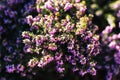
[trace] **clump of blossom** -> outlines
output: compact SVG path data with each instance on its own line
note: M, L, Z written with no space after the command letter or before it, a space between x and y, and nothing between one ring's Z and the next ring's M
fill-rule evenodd
M9 76L14 73L16 75L17 73L21 74L25 73L26 75L25 70L25 66L24 66L25 64L23 63L24 57L23 47L21 38L21 32L24 30L26 30L28 25L27 26L25 19L26 21L25 17L29 14L31 14L30 12L32 11L32 13L35 11L33 6L34 2L31 0L25 0L27 1L23 0L0 0L0 75L1 73L0 78L0 80L2 80L2 77L4 77L8 80ZM26 28L25 28L22 26L26 26Z
M36 66L42 68L51 62L55 62L56 64L56 70L60 73L64 73L67 69L66 64L68 64L73 72L77 72L81 75L83 76L88 73L89 73L92 75L96 75L96 69L95 67L97 63L94 59L100 52L100 46L99 39L99 35L95 34L98 29L98 27L92 24L92 20L93 16L94 15L86 13L87 11L87 9L85 5L85 1L75 0L55 0L57 1L51 0L37 0L36 3L36 10L38 11L38 15L34 17L31 15L30 15L27 17L26 18L27 23L31 26L30 29L30 31L25 31L22 33L23 39L24 37L23 43L25 44L24 48L24 52L33 54L33 56L40 60ZM36 55L38 56L34 56L34 54Z
M110 80L112 79L112 77L118 75L120 72L119 71L120 67L119 69L120 65L120 43L119 45L120 41L120 36L119 38L120 33L116 34L114 34L112 33L113 27L110 33L109 31L107 34L102 34L103 37L104 35L102 43L103 42L104 43L104 45L103 43L104 47L107 47L103 49L104 52L103 53L105 62L103 64L105 65L101 67L103 67L107 70L108 74L107 76L106 75L106 80ZM111 28L111 26L107 26L106 28ZM107 77L108 76L111 77L110 79ZM105 28L104 32L106 30Z
M102 41L101 42L102 48L102 52L103 52L101 56L101 57L104 56L103 58L105 59L100 58L105 61L103 62L102 66L100 63L101 67L101 68L105 68L107 72L106 80L112 80L113 78L114 77L119 76L120 72L120 34L119 30L120 30L119 24L120 20L119 17L120 19L119 14L120 14L118 9L118 12L116 16L116 19L114 15L112 15L113 19L114 17L118 23L117 25L115 22L111 22L109 25L111 26L106 26L106 28L102 31L101 36ZM117 26L112 26L111 24L115 24ZM117 30L115 31L114 31L115 29L119 29L118 30L118 33Z

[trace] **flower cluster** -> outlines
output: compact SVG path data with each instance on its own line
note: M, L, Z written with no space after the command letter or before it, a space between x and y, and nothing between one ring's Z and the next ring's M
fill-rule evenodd
M120 74L119 70L120 68L119 69L120 65L120 43L119 45L120 41L120 32L119 34L115 34L107 35L109 34L105 34L103 35L108 37L103 39L104 47L106 46L107 48L102 50L104 50L104 58L105 62L103 64L105 65L103 67L107 70L108 74L106 78L108 79L106 80L111 80L113 76L115 76L119 74ZM104 31L108 30L107 29L107 28L111 29L109 28L113 28L109 26L108 25ZM108 75L111 74L110 76Z
M60 73L64 73L65 70L67 70L67 65L71 66L71 70L74 72L78 72L82 76L86 74L86 73L90 73L92 75L96 75L96 71L95 67L97 62L93 59L100 53L100 46L99 39L99 35L95 34L95 33L98 29L98 27L92 24L92 19L93 15L91 14L87 14L87 9L85 5L85 1L75 0L46 0L48 1L42 0L37 0L36 3L36 8L38 12L38 15L34 17L31 15L27 16L26 19L27 23L31 26L30 31L24 31L22 34L23 39L24 37L23 43L25 44L24 49L24 51L25 53L34 54L32 55L36 54L37 61L32 59L32 63L31 60L27 63L29 64L29 63L33 64L29 67L34 67L35 65L41 68L42 68L49 63L53 61L57 62L56 63L56 70Z
M23 0L0 0L0 80L5 80L1 78L3 77L4 79L4 77L8 80L9 76L9 74L11 74L16 73L17 76L17 72L19 74L22 76L26 73L25 68L25 64L22 63L25 62L21 60L24 59L24 55L22 46L23 46L21 38L21 34L22 30L26 30L28 25L26 23L25 18L28 14L32 14L30 13L35 11L33 10L35 10L33 6L30 6L34 3L33 2L32 0L27 1ZM26 28L23 27L26 26Z
M119 13L120 15L119 11L119 9L116 17L116 20L118 24L115 25L117 26L113 26L111 25L116 23L113 21L109 24L111 26L106 26L106 28L102 31L101 36L102 42L101 40L102 44L101 42L103 53L101 56L105 56L103 57L104 59L103 58L104 62L103 64L102 62L101 68L105 68L107 72L106 80L112 80L113 77L118 76L119 76L120 72L119 73L120 67L120 33L119 31L120 27L119 23L120 23L119 17L120 19ZM115 18L115 16L111 15L111 17ZM117 31L116 29L118 29L118 33Z
M0 0L0 80L37 80L42 79L47 80L51 78L53 80L67 80L65 79L74 80L119 80L120 76L120 1L118 0L61 0Z

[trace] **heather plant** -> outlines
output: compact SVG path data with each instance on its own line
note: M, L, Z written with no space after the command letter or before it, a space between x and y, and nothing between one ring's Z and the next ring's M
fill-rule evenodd
M36 8L38 13L37 16L33 17L32 15L27 16L26 19L27 23L31 26L30 29L30 31L24 31L22 34L23 39L24 37L23 43L25 44L24 48L24 52L27 54L32 54L33 58L29 60L28 65L30 67L33 69L34 67L38 67L43 69L44 67L53 62L54 64L55 62L56 71L62 75L70 69L72 72L76 72L80 74L79 75L83 76L88 73L92 75L96 75L96 69L95 67L97 63L94 59L100 52L100 48L99 37L100 36L95 33L98 29L98 26L92 24L92 21L93 15L88 13L85 1L75 0L49 0L37 0L36 3Z
M67 80L65 79L74 80L119 80L120 78L120 20L120 1L118 0L61 0L1 0L0 3L0 80L38 80L42 79L47 80L51 79L54 80Z

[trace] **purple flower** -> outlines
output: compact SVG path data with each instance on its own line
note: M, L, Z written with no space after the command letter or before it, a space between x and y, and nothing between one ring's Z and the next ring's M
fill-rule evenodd
M5 6L1 4L0 7L0 11L4 10L5 8Z
M55 59L50 55L45 55L47 56L43 56L40 60L38 64L39 65L37 66L42 68Z
M53 28L55 29L52 29L49 33L53 35L54 34L57 32L57 29Z
M113 75L109 70L106 77L106 80L112 80L112 75Z
M56 62L58 63L56 64L63 65L63 60L61 60Z
M15 2L15 0L7 0L7 2L9 5L13 5Z
M9 15L11 18L15 18L17 14L17 12L15 11L11 11L9 14Z
M81 59L80 62L82 65L86 64L86 58L85 57Z
M88 72L86 71L80 70L79 73L79 75L83 76Z
M44 39L45 38L41 35L37 35L39 36L36 36L36 45L38 46L42 44Z
M11 24L12 22L12 20L8 19L4 19L4 23L7 24Z
M73 59L70 61L72 65L76 65L76 61Z
M114 59L117 64L120 64L120 51L114 54Z
M67 11L71 9L72 8L72 4L68 3L66 3L64 9L64 11Z
M88 71L91 75L95 76L93 75L96 75L96 69L94 68L90 68L92 69L88 69Z
M56 53L55 59L56 61L61 59L61 58L63 54L61 53Z
M59 73L63 73L64 71L66 69L58 66L56 68Z
M72 70L74 72L78 71L80 69L76 67L73 67Z
M118 65L112 65L111 67L115 75L118 75L120 71L119 72L119 68Z
M105 34L111 33L113 29L113 27L109 26L108 25L105 29L105 31L104 29L102 33Z
M26 22L30 25L31 25L33 21L33 17L30 15L26 17Z
M38 60L35 58L31 59L30 60L28 63L28 66L33 67L34 67L38 64Z
M6 72L11 73L13 73L15 71L15 67L14 64L12 65L7 65L6 68Z
M45 8L50 10L54 12L55 10L53 6L52 6L50 1L47 1L45 4Z
M120 18L120 9L117 14L117 17Z
M0 27L0 32L2 32L3 31L3 27L1 25Z
M22 37L25 38L30 38L30 36L28 32L22 32Z
M24 70L24 66L20 64L17 65L17 70L19 71L23 71Z

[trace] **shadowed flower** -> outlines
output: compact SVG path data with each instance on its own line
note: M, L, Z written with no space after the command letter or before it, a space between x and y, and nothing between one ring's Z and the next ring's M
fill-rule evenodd
M117 64L120 64L120 51L115 54L114 55L114 59Z

